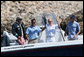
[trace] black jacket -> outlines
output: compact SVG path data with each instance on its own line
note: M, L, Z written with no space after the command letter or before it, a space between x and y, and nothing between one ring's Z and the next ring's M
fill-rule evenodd
M15 22L12 26L12 32L14 36L19 37L17 36L22 36L20 24L17 22ZM25 39L25 26L23 22L21 25L23 30L24 37Z

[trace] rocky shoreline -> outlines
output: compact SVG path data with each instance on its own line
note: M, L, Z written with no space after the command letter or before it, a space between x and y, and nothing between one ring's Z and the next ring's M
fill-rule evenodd
M18 17L19 16L23 18L24 19L23 23L24 22L26 27L28 27L30 24L30 20L33 18L37 18L35 17L43 14L41 13L49 13L53 12L57 15L56 16L58 20L60 15L62 17L64 21L62 21L62 26L65 24L63 22L67 23L68 19L69 21L69 17L71 14L75 14L77 16L77 20L80 24L81 28L81 33L83 33L83 1L1 1L1 22L5 27L8 31L9 32L11 32L11 27L14 22L15 22L17 16Z

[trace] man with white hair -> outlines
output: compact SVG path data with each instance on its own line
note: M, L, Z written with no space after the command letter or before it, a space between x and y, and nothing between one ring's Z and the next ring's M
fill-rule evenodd
M46 25L46 42L55 42L57 40L55 39L56 29L59 27L57 25L53 25L52 19L48 19L48 23L50 23Z

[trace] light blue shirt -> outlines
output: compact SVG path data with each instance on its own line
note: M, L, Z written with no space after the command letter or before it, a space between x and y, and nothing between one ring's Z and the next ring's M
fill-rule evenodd
M46 33L47 37L54 37L56 33L56 29L58 29L58 25L54 25L50 26L48 23L46 26Z
M36 27L31 26L27 28L26 33L27 34L28 34L30 40L32 40L39 37L38 33L42 31L40 28L41 27L35 26Z
M72 23L73 22L68 22L66 29L67 31L68 29L68 38L70 39L74 38L74 37L78 32L80 29L80 28L79 24L75 21ZM77 37L78 39L78 36Z

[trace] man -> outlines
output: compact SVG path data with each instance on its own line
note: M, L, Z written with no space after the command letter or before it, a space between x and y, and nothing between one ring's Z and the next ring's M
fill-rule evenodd
M3 47L10 46L10 42L9 38L5 35L3 37L3 31L1 31L1 47Z
M56 29L59 27L57 25L53 25L52 19L48 19L48 23L50 23L46 25L46 42L55 42L57 40L55 39Z
M18 39L18 43L21 45L25 44L26 41L24 40L26 40L25 35L25 26L23 22L22 23L22 18L18 17L17 16L16 21L12 26L12 31L13 35L17 37Z
M29 45L30 44L38 43L38 39L39 35L38 36L39 32L41 32L46 28L41 28L37 26L36 25L36 21L37 20L33 19L31 21L31 26L27 28L26 33L26 37L29 41Z
M78 39L78 35L80 32L80 27L78 23L78 22L75 21L76 17L77 16L73 15L70 17L70 20L67 25L65 34L65 36L67 32L68 34L68 40L74 40Z

